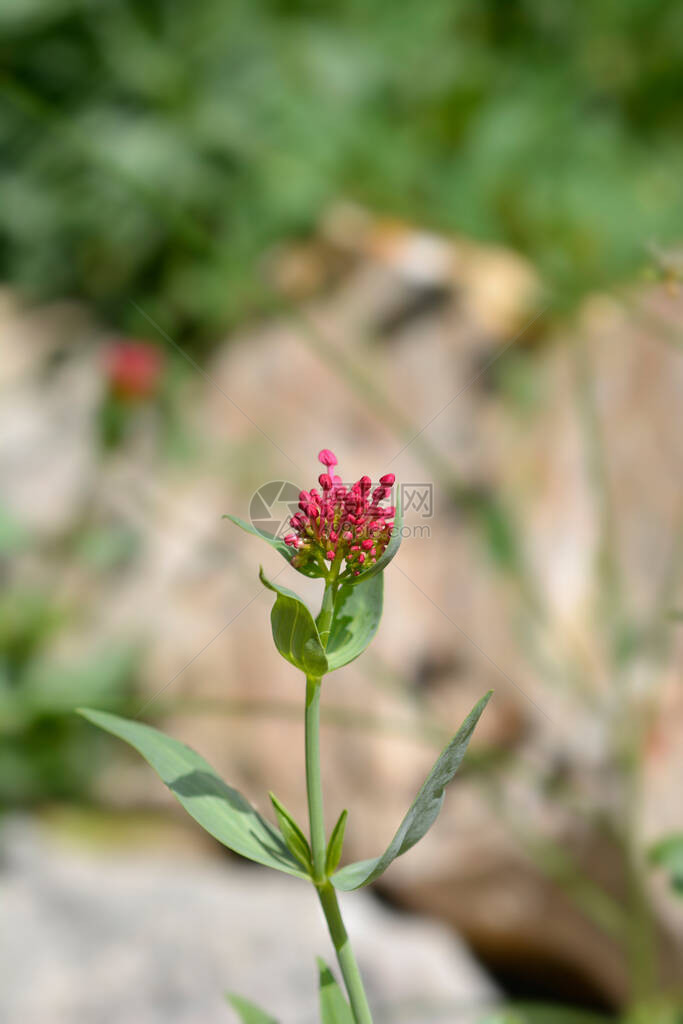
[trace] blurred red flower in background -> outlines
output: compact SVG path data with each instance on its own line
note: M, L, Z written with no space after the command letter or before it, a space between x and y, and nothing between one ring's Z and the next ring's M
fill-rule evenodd
M158 346L144 341L120 339L109 343L104 350L103 366L110 390L116 397L128 400L144 399L152 396L157 392L164 368L164 354Z

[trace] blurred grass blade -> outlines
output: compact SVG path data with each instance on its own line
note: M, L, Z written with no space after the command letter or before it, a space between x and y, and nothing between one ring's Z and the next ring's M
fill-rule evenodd
M242 1024L278 1024L275 1018L271 1017L252 1003L245 999L232 993L226 993L227 1000L239 1016Z
M306 674L320 677L328 671L328 663L313 616L308 608L294 592L269 581L261 568L259 575L262 583L277 595L271 614L272 633L275 644L281 655L292 664Z
M326 652L330 671L340 668L358 657L367 647L376 633L381 619L383 604L383 574L379 573L355 586L342 585L337 594Z
M202 757L184 744L149 726L111 714L91 709L79 709L79 713L94 724L129 743L147 760L189 814L211 835L230 849L249 859L300 878L307 878L305 871L292 855L275 827L260 815L238 791L228 786Z
M348 1003L330 969L319 957L317 961L319 972L319 987L321 1024L354 1024L354 1018Z
M380 876L396 858L410 849L424 836L436 819L443 803L445 788L457 771L463 759L470 739L479 719L492 695L490 690L474 707L455 736L441 754L399 827L394 837L384 853L379 857L347 865L331 877L331 881L338 890L349 891L365 886Z

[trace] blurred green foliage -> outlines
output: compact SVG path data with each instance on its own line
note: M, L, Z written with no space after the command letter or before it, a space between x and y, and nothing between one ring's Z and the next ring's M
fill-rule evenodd
M258 268L262 253L276 241L309 231L326 204L342 195L437 228L505 242L528 254L541 270L558 306L568 308L584 291L616 282L647 262L647 245L680 241L683 225L680 183L683 177L680 80L683 73L683 7L675 0L607 0L595 5L537 0L422 0L405 4L335 0L321 6L306 0L6 0L0 8L3 170L0 174L0 274L35 296L74 294L86 298L121 328L151 330L129 302L135 301L177 338L205 337L267 303Z
M48 595L11 586L0 598L0 805L26 804L47 799L82 796L87 793L95 774L98 739L73 712L76 706L88 702L115 710L129 709L138 652L130 646L109 647L75 659L66 660L55 657L50 643L68 619Z
M531 1004L521 1005L517 1007L504 1009L495 1012L481 1021L481 1024L607 1024L613 1018L583 1010L539 1003L537 1005Z
M671 887L676 894L683 899L683 830L665 837L651 847L649 854L650 862L654 865L664 868L669 876Z
M607 1024L611 1021L619 1021L623 1024L683 1024L683 1016L677 1007L664 1003L656 1005L649 1004L636 1009L624 1017L613 1017L582 1010L538 1003L521 1005L512 1009L505 1009L486 1017L480 1024Z

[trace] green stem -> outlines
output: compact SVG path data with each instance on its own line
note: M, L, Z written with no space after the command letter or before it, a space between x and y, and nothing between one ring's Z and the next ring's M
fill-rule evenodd
M324 823L322 787L320 765L319 728L321 679L307 676L306 695L305 734L306 776L311 846L313 856L314 880L316 886L323 884L325 879L326 840Z
M341 915L336 892L326 875L326 840L323 811L323 801L320 764L319 730L321 678L307 677L305 723L306 776L314 881L344 980L356 1024L372 1024L372 1018L358 967ZM324 601L318 623L332 620L333 595L328 619ZM325 594L332 589L328 583Z
M334 604L339 584L338 575L342 558L341 551L330 568L330 573L326 582L321 609L316 621L317 627L323 648L327 647L334 609Z
M319 897L345 983L356 1024L373 1024L370 1010L360 973L342 918L336 892L332 884L327 880L324 885L318 888Z

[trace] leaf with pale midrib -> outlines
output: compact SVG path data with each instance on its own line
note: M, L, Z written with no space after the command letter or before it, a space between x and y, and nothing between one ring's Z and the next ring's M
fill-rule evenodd
M340 668L358 657L367 647L376 633L381 619L383 604L383 574L379 573L356 586L342 585L337 593L326 651L330 671Z
M260 531L250 524L238 517L231 514L226 514L222 517L228 519L246 532L263 540L273 548L290 564L297 550L284 543L280 538L270 537ZM321 578L324 574L318 563L311 562L297 568L297 571L311 578Z
M331 881L338 890L349 891L365 886L380 876L396 858L409 850L424 836L436 819L443 803L446 785L451 781L464 757L469 741L479 719L493 692L489 691L474 707L455 736L441 754L417 795L390 844L381 856L347 865L332 876Z
M79 709L79 713L94 724L129 743L145 758L187 811L207 832L234 852L264 865L301 878L308 877L302 867L291 854L278 830L261 816L239 792L225 783L199 754L184 744L147 725L94 709Z

